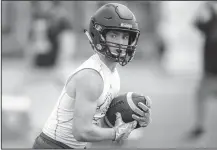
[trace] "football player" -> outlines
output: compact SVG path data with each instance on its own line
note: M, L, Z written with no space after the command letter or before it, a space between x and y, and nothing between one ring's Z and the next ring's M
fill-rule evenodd
M120 113L116 113L116 122L113 128L108 128L104 122L104 117L109 106L113 98L117 96L120 88L120 82L119 75L116 68L117 64L124 66L132 60L135 52L140 32L134 15L125 5L114 3L110 3L99 8L91 18L89 26L89 32L85 31L90 41L90 43L95 52L95 54L85 61L81 66L76 69L68 79L65 85L53 111L44 126L41 134L36 139L33 148L85 148L89 147L89 143L101 141L111 140L119 142L127 138L131 132L138 124L141 126L145 127L149 124L150 118L150 108L142 103L138 105L142 108L138 110L138 116L132 116L135 120L129 123L123 123Z

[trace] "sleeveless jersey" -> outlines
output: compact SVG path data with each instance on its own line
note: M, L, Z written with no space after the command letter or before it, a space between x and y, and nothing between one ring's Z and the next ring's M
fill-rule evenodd
M47 121L44 126L42 132L46 134L48 136L69 146L73 148L84 148L91 143L84 142L80 142L75 139L73 135L72 129L73 123L73 118L75 98L69 96L66 92L66 86L69 81L73 76L76 73L84 69L93 69L97 71L101 76L103 80L104 84L103 92L100 96L97 101L97 106L96 111L93 118L93 123L99 126L101 126L101 119L104 117L107 110L113 98L117 96L120 89L120 80L119 75L116 68L112 73L111 71L100 59L97 53L87 60L70 75L53 110Z

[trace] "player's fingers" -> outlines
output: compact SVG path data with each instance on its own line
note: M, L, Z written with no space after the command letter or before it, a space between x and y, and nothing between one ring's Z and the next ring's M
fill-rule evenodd
M121 115L118 111L116 114L116 120L115 124L117 124L117 125L122 123L123 122L122 119Z
M139 124L141 125L139 126L143 127L147 127L148 125L148 123L143 122Z
M140 126L144 127L148 126L151 122L151 118L148 118L146 121L142 122L140 122Z
M141 121L140 117L136 115L133 114L132 117L134 119L137 121Z
M145 113L144 117L150 117L151 115L151 109L150 109L146 112Z
M142 110L137 107L135 107L134 111L141 116L144 116L145 114Z
M148 106L147 106L141 102L139 102L138 105L143 111L148 112L149 110ZM144 116L144 115L143 114L143 116Z
M134 121L129 124L131 124L130 128L131 126L131 131L136 128L137 124L137 121Z
M151 117L140 117L136 115L134 115L133 113L132 118L139 122L144 122L148 123L149 122L149 118Z
M152 102L149 96L144 96L143 94L139 94L143 97L144 97L144 98L146 102L146 104L144 104L150 108L151 108L151 106Z
M151 108L152 102L149 96L145 96L146 101L146 105L150 108Z
M145 112L145 117L148 118L152 115L151 114L150 112L146 113Z

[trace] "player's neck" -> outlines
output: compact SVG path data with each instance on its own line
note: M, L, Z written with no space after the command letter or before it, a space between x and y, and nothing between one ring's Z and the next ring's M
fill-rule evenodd
M103 56L99 55L100 60L111 70L112 73L114 71L117 65L117 62L114 62L110 60Z

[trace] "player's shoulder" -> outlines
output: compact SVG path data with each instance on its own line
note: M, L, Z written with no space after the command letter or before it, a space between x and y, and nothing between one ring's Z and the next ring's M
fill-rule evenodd
M97 70L90 68L86 68L81 70L75 74L75 80L78 82L87 82L85 81L94 82L100 82L102 78L100 74Z
M97 70L91 69L86 68L79 71L71 78L66 87L66 88L68 92L72 91L76 89L76 91L80 90L85 91L99 91L101 92L103 88L103 80L100 74Z

